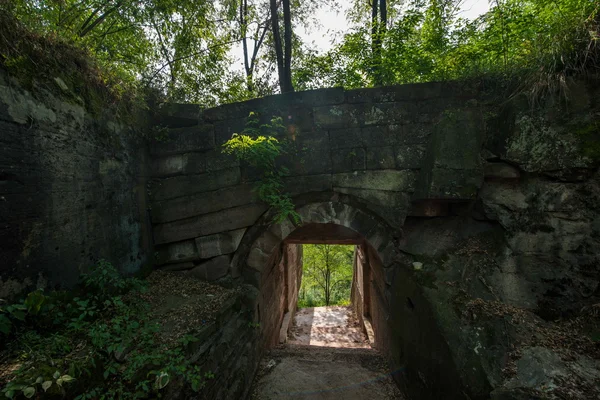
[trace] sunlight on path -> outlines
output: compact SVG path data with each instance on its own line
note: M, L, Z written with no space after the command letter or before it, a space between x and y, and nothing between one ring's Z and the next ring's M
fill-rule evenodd
M290 330L289 339L290 344L312 345L316 346L354 348L370 348L368 341L350 307L338 306L332 306L330 307L314 307L301 309L295 314L293 326Z

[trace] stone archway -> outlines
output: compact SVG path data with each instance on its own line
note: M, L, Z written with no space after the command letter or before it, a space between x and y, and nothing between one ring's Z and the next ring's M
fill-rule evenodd
M462 398L463 386L443 331L439 327L434 306L423 292L422 283L413 278L412 263L407 261L399 249L400 233L389 226L385 221L356 204L348 197L333 197L328 200L304 203L297 210L303 221L302 227L289 222L271 223L272 215L268 213L254 226L248 230L232 261L233 266L258 292L258 306L256 318L260 325L262 344L266 350L279 343L296 306L302 266L300 243L340 243L356 245L363 258L355 260L353 290L353 306L363 324L363 316L374 333L374 347L387 358L393 378L408 392L424 399L433 399L443 395L453 398Z

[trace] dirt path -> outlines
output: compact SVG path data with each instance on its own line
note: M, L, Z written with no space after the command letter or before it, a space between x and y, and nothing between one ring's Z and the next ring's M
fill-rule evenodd
M285 399L304 400L382 400L403 399L397 387L389 375L386 363L376 350L371 348L348 307L319 307L312 309L304 309L297 313L288 343L270 351L262 361L251 392L251 400L281 400Z
M304 308L299 310L295 315L293 324L289 334L288 343L295 344L334 347L359 348L371 348L365 335L362 331L357 320L354 316L352 310L348 307L335 306L331 307L324 307Z

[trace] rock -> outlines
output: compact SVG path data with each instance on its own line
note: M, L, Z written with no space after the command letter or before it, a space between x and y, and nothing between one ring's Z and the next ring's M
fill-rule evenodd
M204 259L235 252L237 249L242 238L247 229L244 228L242 229L220 233L212 235L200 237L195 239L199 257Z
M230 265L231 257L228 255L223 255L211 259L197 266L193 269L186 273L191 276L202 280L209 281L214 281L227 275Z
M188 152L209 150L215 148L215 134L213 125L197 125L197 126L169 129L167 138L163 141L154 141L150 150L152 155L161 155L187 153Z
M489 162L484 165L484 176L487 178L515 179L517 179L520 177L520 173L518 169L512 166L505 163L497 163L499 162L489 163Z
M158 258L157 260L158 264L175 263L181 263L181 262L194 260L198 258L198 253L196 249L196 245L193 240L182 241L184 242L173 243L157 248Z
M333 183L334 187L364 189L372 189L405 192L409 192L413 190L415 175L413 171L407 170L380 170L378 171L356 171L352 173L341 173L333 175Z
M154 228L154 238L156 244L175 242L213 234L221 232L235 230L247 227L255 223L260 216L266 211L267 207L262 204L253 204L229 209L213 213L200 215L195 217L185 219L156 225Z

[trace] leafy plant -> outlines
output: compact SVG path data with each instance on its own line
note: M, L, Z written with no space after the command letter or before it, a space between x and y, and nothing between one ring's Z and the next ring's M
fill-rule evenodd
M3 307L1 315L10 322L9 328L19 331L8 344L9 351L18 367L13 377L1 391L9 398L32 398L39 395L64 397L76 399L119 398L135 399L160 397L160 392L176 378L181 382L187 383L192 390L199 391L212 374L203 372L186 357L185 348L197 339L189 334L176 343L165 343L159 334L161 324L151 319L149 306L137 292L145 290L144 283L137 279L123 277L113 265L103 260L82 276L77 297L61 291L46 295L39 291L31 292L22 303Z
M230 140L223 144L224 153L231 154L255 168L260 172L261 176L254 189L260 199L276 210L275 222L282 222L290 217L296 223L300 223L300 217L289 194L284 192L283 178L290 173L287 169L277 164L277 158L283 153L281 142L276 138L283 133L285 128L280 117L272 118L269 124L260 125L258 114L251 112L248 117L245 128L241 134L235 133Z

